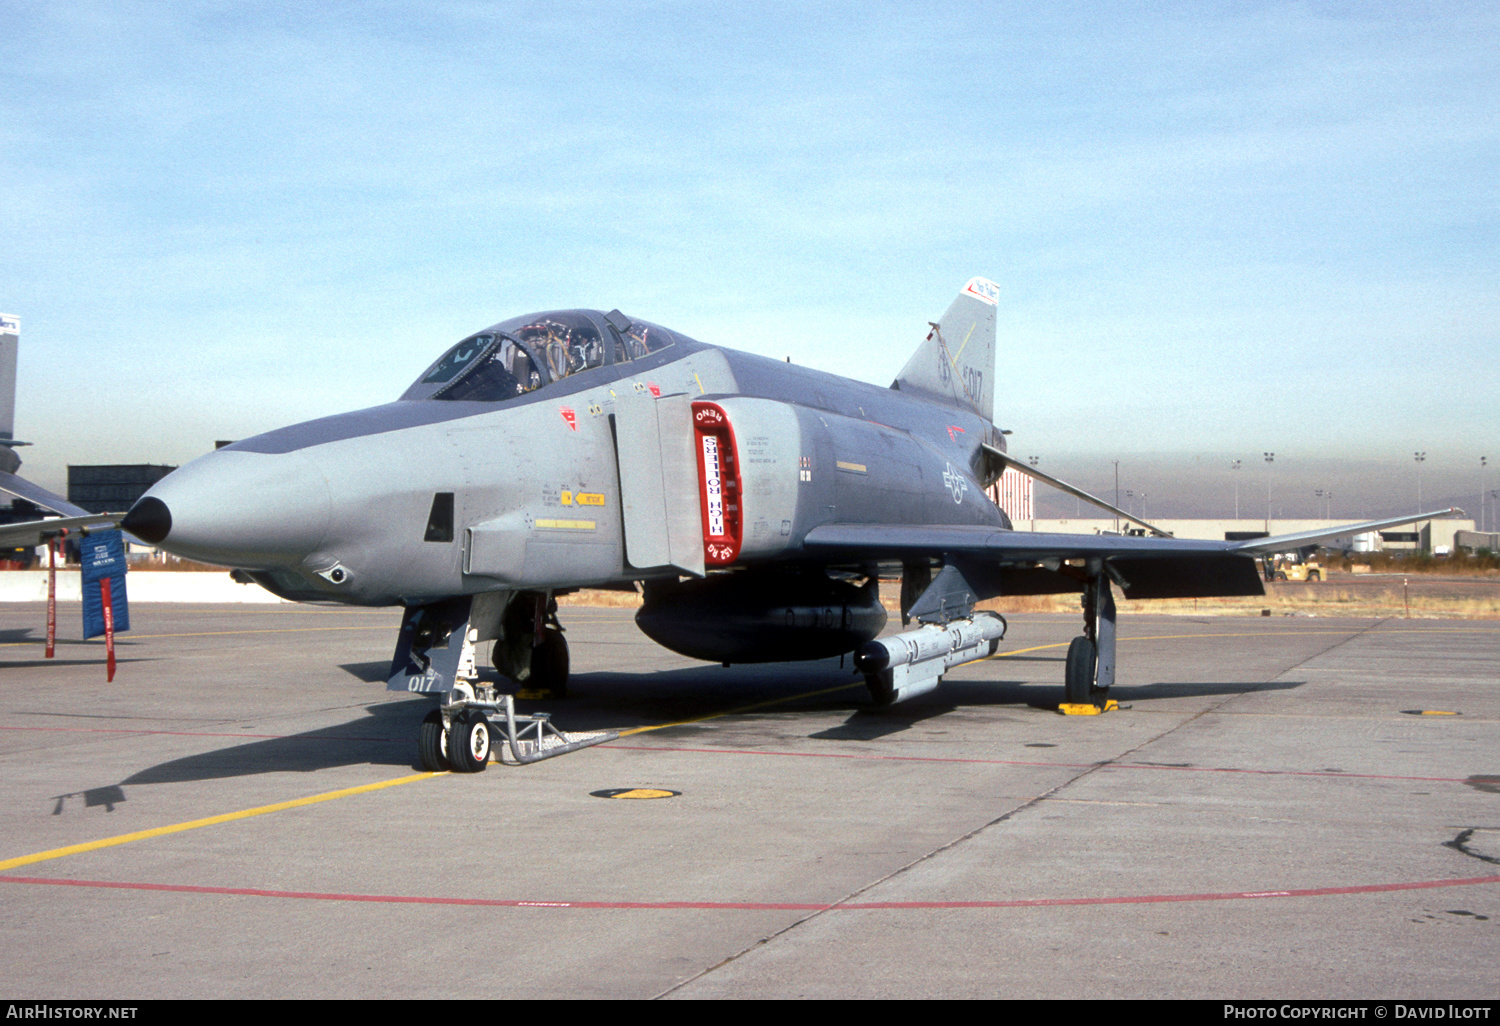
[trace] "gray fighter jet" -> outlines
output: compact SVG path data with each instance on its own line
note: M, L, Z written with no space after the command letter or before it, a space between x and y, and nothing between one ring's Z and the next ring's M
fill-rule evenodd
M122 519L125 531L180 556L223 566L289 600L406 607L388 685L439 699L418 732L421 759L430 768L482 769L500 714L514 711L474 670L474 643L491 640L494 666L503 676L557 696L567 686L568 656L554 597L574 588L642 588L637 623L648 636L679 654L722 663L820 659L852 652L878 705L931 691L949 668L994 653L1006 622L974 605L993 596L1074 592L1082 595L1083 629L1067 654L1068 701L1102 703L1115 676L1114 583L1130 598L1262 594L1254 555L1417 517L1243 543L1179 540L1006 456L1005 434L993 424L997 287L974 277L930 331L891 386L884 388L706 344L619 311L560 310L508 319L467 337L443 354L393 403L263 433L203 456L158 482ZM1150 529L1154 536L1045 534L1018 531L984 491L1011 465ZM900 577L903 632L876 641L886 622L877 582Z

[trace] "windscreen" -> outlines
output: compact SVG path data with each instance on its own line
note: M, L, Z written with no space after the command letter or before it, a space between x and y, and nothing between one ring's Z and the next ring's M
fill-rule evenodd
M469 359L461 371L451 376L452 382L432 395L433 399L479 401L498 401L524 394L546 384L546 379L539 367L537 356L527 346L505 335L497 335L484 351Z
M494 336L490 334L480 334L464 340L448 351L422 380L422 384L436 384L447 383L467 368L477 358L481 356L494 341Z

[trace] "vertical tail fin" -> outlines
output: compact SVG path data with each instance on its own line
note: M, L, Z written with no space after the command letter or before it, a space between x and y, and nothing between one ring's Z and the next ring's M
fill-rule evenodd
M19 318L8 314L0 314L0 473L13 474L21 462L13 447L14 408L19 334Z
M981 276L970 280L897 377L892 387L905 392L913 392L933 401L976 413L988 420L993 420L993 402L998 286Z
M19 318L12 315L0 314L0 441L13 440L13 430L19 327Z

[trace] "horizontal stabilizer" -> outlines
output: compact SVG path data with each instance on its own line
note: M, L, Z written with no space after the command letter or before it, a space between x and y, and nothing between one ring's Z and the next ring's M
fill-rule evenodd
M1036 469L1013 459L998 449L986 444L981 446L991 459L998 462L1001 469L1013 469L1077 498L1103 509L1122 519L1139 525L1160 537L1172 537L1171 534L1114 506L1103 500Z

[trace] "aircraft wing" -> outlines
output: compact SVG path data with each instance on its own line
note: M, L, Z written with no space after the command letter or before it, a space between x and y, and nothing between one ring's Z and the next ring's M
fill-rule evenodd
M1229 542L1102 534L1071 534L1006 530L981 526L933 526L829 524L814 528L806 535L805 548L838 556L879 555L895 558L906 556L938 556L949 553L1019 562L1052 559L1109 558L1126 555L1230 554Z
M1423 521L1463 515L1465 511L1455 506L1444 510L1346 525L1333 529L1323 529L1231 543L1235 551L1257 554L1288 551L1333 538L1366 533Z
M1256 557L1267 552L1286 551L1327 539L1435 518L1462 511L1448 510L1239 542L1095 534L1086 535L1002 530L980 526L829 524L811 529L804 541L805 550L824 558L853 562L934 557L958 562L982 598L1005 594L1046 594L1082 590L1082 574L1070 573L1067 560L1101 561L1129 598L1181 598L1264 594Z
M88 517L90 513L46 489L12 473L0 473L0 492L26 500L36 505L68 517Z
M1176 598L1264 594L1260 573L1252 556L1233 551L1227 542L1156 537L1009 531L985 527L834 524L813 528L803 541L806 549L820 556L856 563L872 559L940 558L958 565L980 599L1003 595L1048 594L1082 591L1085 574L1065 561L1102 562L1129 598Z
M92 530L106 529L116 527L123 514L87 514L77 517L56 518L12 524L0 525L0 549L37 546L46 537L54 537L66 530L69 534L88 533Z

